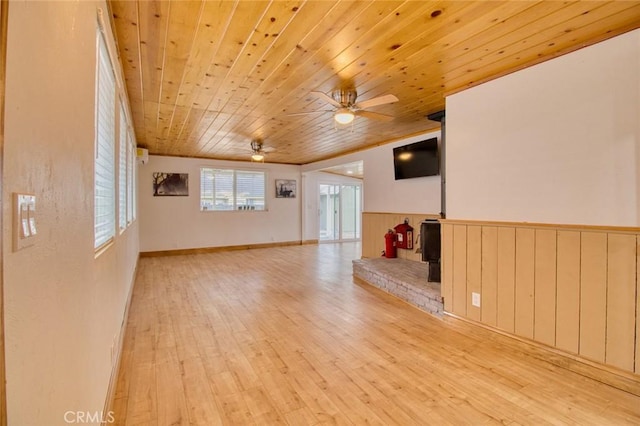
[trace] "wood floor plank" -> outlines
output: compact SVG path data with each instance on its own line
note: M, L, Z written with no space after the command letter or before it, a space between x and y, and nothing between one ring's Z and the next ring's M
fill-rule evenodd
M158 398L156 391L157 387L156 383L155 368L152 363L138 363L133 369L127 406L125 421L123 424L127 425L146 424L151 424L156 423L158 414L157 409Z
M528 349L526 344L448 316L442 319L431 316L374 287L353 282L351 260L361 257L358 243L328 244L141 259L125 336L114 409L117 425L312 424L606 424L640 424L640 397L579 374Z
M155 372L157 380L157 387L156 391L158 400L158 424L168 425L185 423L189 421L189 412L186 399L182 389L183 383L181 373L177 359L177 355L173 352L173 357L167 356L165 361L161 362L156 365Z

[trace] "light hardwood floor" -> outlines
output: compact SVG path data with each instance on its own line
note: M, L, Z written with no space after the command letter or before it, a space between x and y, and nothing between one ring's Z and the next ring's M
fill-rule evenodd
M368 285L352 282L351 259L359 257L359 246L355 243L314 245L141 259L130 311L114 405L116 424L127 425L362 424L436 425L453 424L577 424L581 425L640 424L640 398L528 355L518 342L452 318L438 319Z

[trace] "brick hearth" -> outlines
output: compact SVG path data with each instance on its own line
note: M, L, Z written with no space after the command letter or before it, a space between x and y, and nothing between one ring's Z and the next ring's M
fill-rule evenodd
M441 317L443 312L440 283L427 282L428 264L398 258L394 259L380 258L366 258L353 261L353 276L395 296L429 313Z

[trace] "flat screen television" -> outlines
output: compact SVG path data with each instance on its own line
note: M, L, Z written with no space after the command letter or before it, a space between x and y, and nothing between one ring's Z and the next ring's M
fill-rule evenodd
M398 147L393 149L394 160L395 178L397 180L427 176L434 176L439 174L439 166L438 143L437 137Z

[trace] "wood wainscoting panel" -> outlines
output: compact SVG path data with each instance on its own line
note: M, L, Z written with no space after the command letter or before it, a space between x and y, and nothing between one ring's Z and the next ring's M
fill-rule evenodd
M361 240L361 258L368 258L372 257L370 253L374 250L370 247L374 244L374 242L371 236L373 235L372 230L372 219L370 215L363 213L361 220L361 233L362 231ZM378 257L380 254L378 252Z
M382 227L382 219L381 215L368 213L362 213L362 240L361 244L362 250L362 257L367 258L380 257L382 252L384 249L384 233L379 236L379 231Z
M640 287L640 234L636 238L636 304L636 337L635 360L635 368L634 370L636 374L640 374Z
M605 363L633 372L635 365L634 359L635 345L636 305L628 302L636 300L636 265L637 261L636 250L636 235L609 234L608 238L607 287L607 322Z
M497 286L497 327L511 333L515 332L515 259L516 255L515 242L515 228L503 227L498 227L498 233Z
M557 284L556 319L556 346L561 349L577 355L579 346L580 322L580 249L581 237L580 232L559 230L557 234Z
M637 287L640 287L639 283L640 279L640 235L636 235L636 363L634 371L638 374L640 374L640 289Z
M557 253L556 240L557 234L555 230L540 229L536 229L535 242L534 289L534 339L540 342L551 346L555 346L556 318L556 257Z
M534 336L534 319L535 251L535 233L534 229L522 228L516 228L515 288L515 334L532 339Z
M8 18L9 2L2 1L0 4L0 177L3 173L4 157L4 132L6 68L7 39L8 27ZM5 426L8 422L7 418L6 383L5 356L4 303L3 260L4 258L3 247L0 243L0 426ZM4 221L0 216L0 228ZM0 188L0 199L2 199L2 188Z
M482 295L482 286L481 282L482 274L482 226L467 226L467 284L466 289L467 317L480 322L481 316L481 308L472 304L472 293L476 293Z
M498 269L498 232L496 227L487 226L482 228L482 234L481 275L481 319L483 323L493 326L497 326L498 278L497 279Z
M443 261L447 293L452 300L450 304L445 302L445 312L554 348L565 353L621 371L640 375L640 228L553 224L469 221L443 219ZM481 309L471 305L471 294L475 292L481 293Z
M607 307L607 234L602 232L581 232L581 260L580 311L579 355L601 362L605 362L605 354Z
M452 312L458 315L466 317L467 279L467 226L463 225L453 225L453 297Z
M453 311L453 236L453 225L447 224L443 224L441 229L442 231L442 258L441 262L442 274L442 296L444 299L444 310L451 312Z

